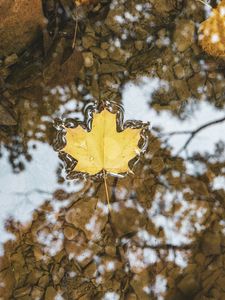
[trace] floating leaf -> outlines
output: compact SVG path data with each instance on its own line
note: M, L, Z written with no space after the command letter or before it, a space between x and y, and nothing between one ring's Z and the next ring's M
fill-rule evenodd
M216 9L213 9L211 16L205 21L201 23L199 30L199 40L200 44L205 51L209 54L215 56L221 57L225 57L225 0L222 0L220 4L218 5Z
M110 209L108 189L106 179L107 174L118 175L124 175L129 172L133 173L130 168L132 160L132 166L138 161L139 155L145 151L147 147L148 141L146 132L149 124L138 121L126 121L123 125L123 116L122 107L114 103L114 105L107 101L103 106L103 102L98 108L96 105L88 106L86 110L86 122L84 123L74 120L68 119L63 122L60 120L56 120L55 127L59 130L54 145L55 150L59 152L60 156L67 164L68 177L70 179L81 176L85 178L89 176L96 178L104 178L105 191L109 209Z
M116 122L116 114L109 112L106 108L100 112L94 113L93 116L92 127L91 131L86 131L80 124L75 128L66 128L66 146L61 151L67 153L78 161L75 167L75 171L80 172L87 173L91 175L94 175L102 171L117 174L130 171L128 163L131 159L140 154L141 150L138 145L141 135L142 128L135 129L133 128L126 128L124 131L118 132Z

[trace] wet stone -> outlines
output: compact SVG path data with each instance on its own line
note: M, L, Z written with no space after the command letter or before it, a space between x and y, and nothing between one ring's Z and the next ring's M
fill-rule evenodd
M11 259L10 259L14 266L14 267L17 266L24 266L25 262L23 255L19 250L18 252L14 253L11 257Z
M46 275L43 275L38 282L38 286L40 287L44 287L42 288L46 287L49 281L49 277L46 273Z
M196 279L193 275L189 274L182 278L178 285L177 285L180 290L186 295L191 295L195 294L198 289L199 289L199 285Z
M52 277L54 284L55 285L60 284L61 281L65 273L65 271L63 267L59 267L59 265L55 265L53 270L52 273Z
M23 287L15 290L14 295L14 297L20 299L20 298L29 294L31 290L31 287L27 286L25 287Z
M176 5L177 5L177 1L171 0L173 1L163 0L159 1L155 0L152 0L151 2L154 6L154 8L158 14L159 13L162 16L167 16L169 12L170 12L175 9Z
M0 105L0 125L11 126L13 126L17 124L17 122L14 118L4 107Z
M123 64L124 63L126 62L128 58L127 53L122 50L119 48L115 48L114 50L109 52L109 57L113 60L117 61Z
M89 35L84 35L86 36L82 37L82 44L84 48L89 49L91 47L92 47L96 45L96 41L94 37L93 39L93 37Z
M0 77L1 83L0 87L4 85L4 79L5 79L9 76L10 72L9 68L0 68Z
M14 53L18 53L31 44L33 40L37 38L37 34L41 32L41 30L44 26L44 17L42 7L42 2L39 0L33 0L32 2L28 0L16 0L12 1L1 1L1 14L0 31L1 39L0 50L0 54L5 56Z
M110 44L106 42L102 42L101 45L101 49L106 50L110 47Z
M79 240L77 241L69 241L65 243L65 248L66 252L70 259L72 259L76 260L79 265L83 267L84 267L90 263L95 255L102 249L96 244L92 243L90 243L90 244L85 241Z
M105 21L106 26L115 33L120 34L122 32L122 28L118 21L117 22L117 17L122 15L123 13L123 8L116 8L118 9L110 10Z
M151 164L151 168L153 171L158 173L162 171L164 167L164 163L162 159L158 157L154 157L152 160Z
M94 61L93 54L90 52L83 52L82 54L84 62L84 66L88 68L92 67L94 63Z
M184 80L174 80L172 83L172 84L175 89L177 95L180 100L183 101L187 100L190 96L191 98L191 93L189 89L189 87L186 81Z
M203 289L207 292L212 288L220 277L221 275L221 271L219 270L215 270L217 271L212 271L209 276L202 280L202 285Z
M85 35L86 33L89 37L90 36L94 37L95 35L95 31L93 26L89 23L87 23L86 26L85 31Z
M174 57L174 52L171 48L167 47L163 52L163 53L162 57L158 57L157 59L159 63L163 62L163 64L164 64L169 67L170 67L171 62L173 62L175 58Z
M1 284L0 289L0 297L6 297L2 299L10 299L10 297L12 294L13 288L15 284L15 281L13 272L11 269L7 269L3 271L1 271L0 276L0 280Z
M135 30L136 38L141 40L145 40L148 36L148 34L149 34L147 30L146 30L142 27L137 25L135 28Z
M138 40L140 41L135 41L135 48L139 51L143 49L144 43L145 42Z
M112 245L107 245L105 248L105 253L111 256L115 256L116 254L116 247Z
M190 78L194 73L192 67L189 65L184 64L185 76L185 78Z
M18 61L18 58L17 53L16 55L15 53L7 57L6 58L4 61L4 65L6 66L10 66L14 64Z
M65 249L63 249L57 253L54 257L55 261L58 263L60 263L64 257L65 255Z
M138 300L137 295L136 297L135 293L130 293L126 296L126 300Z
M41 299L41 297L42 297L44 293L44 289L42 289L36 286L34 286L31 293L31 298L32 300Z
M111 212L111 215L113 226L115 226L115 229L118 235L121 236L129 233L130 232L136 231L140 228L144 226L146 220L142 213L138 211L139 210L134 207L127 207L122 204L120 204L118 208L116 206L116 209Z
M221 299L221 295L219 290L215 288L214 288L210 291L210 295L216 299Z
M213 82L213 88L216 98L216 99L220 99L221 98L221 94L224 95L225 93L225 91L224 78L222 80L214 81Z
M56 295L57 295L57 291L55 290L53 286L49 286L49 288L48 286L45 293L45 297L44 300L51 300L55 299Z
M85 277L89 277L87 278L91 279L93 278L96 277L97 270L97 266L95 262L92 262L85 268L84 273Z
M5 269L6 269L10 266L10 262L8 258L9 257L4 256L0 256L0 272Z
M190 186L193 191L197 194L203 196L207 196L209 195L207 186L206 185L203 181L197 180L193 181L195 182L190 183Z
M195 256L195 260L199 265L203 265L205 261L205 256L201 253L197 253Z
M181 64L177 64L173 67L175 75L178 79L182 79L184 78L186 73L184 68Z
M35 258L36 261L41 261L39 260L43 259L43 251L41 247L39 246L35 246L33 249L33 251Z
M22 300L30 300L30 295L25 295L27 296L23 296L18 299Z
M205 255L217 255L221 253L221 238L219 234L207 232L204 236L203 238L202 245L202 250Z
M64 233L65 237L69 240L73 240L78 233L78 230L72 227L68 226L67 225L64 229Z
M174 75L172 71L172 69L171 69L166 65L159 65L157 71L157 73L159 77L165 79L163 80L172 81L174 79Z
M217 279L217 283L220 288L221 289L222 289L224 293L225 291L225 274L224 274Z
M191 66L195 73L200 72L201 71L201 67L198 61L192 59L191 62Z
M93 77L91 85L92 93L93 97L98 98L99 98L99 90L98 79L97 81L95 77Z
M104 210L100 201L96 198L86 198L88 199L83 199L80 201L74 204L67 213L66 216L66 220L67 222L72 224L76 227L80 229L84 232L86 236L89 240L98 239L101 237L101 232L102 230L105 226L108 218ZM82 219L80 219L80 215L81 215L84 210L86 212Z
M91 294L93 297L93 289L94 287L92 283L90 282L86 282L84 283L75 289L74 289L72 293L72 298L70 299L81 299L82 296L84 298L82 299L91 299ZM87 297L85 298L85 293Z
M126 71L126 68L123 66L111 63L104 63L100 65L100 73L102 74L122 72Z
M36 284L43 274L43 272L39 270L35 269L32 269L32 270L29 274L29 278L27 280L27 284L30 286L34 286ZM33 267L33 264L31 264L31 268Z
M153 62L155 63L157 58L160 56L159 50L156 48L152 48L152 49L145 52L144 53L139 55L138 58L138 60L136 56L135 57L131 57L128 61L129 69L130 67L131 71L135 73L135 72L139 71L143 72L143 68L146 69L144 68L152 67Z
M195 26L193 21L191 20L183 19L179 19L181 20L177 21L175 30L174 35L174 41L178 51L183 52L189 48L194 42Z
M203 89L205 85L205 76L203 74L199 73L196 74L188 80L188 84L193 95L198 98L200 96L203 94Z
M96 55L102 59L103 59L107 58L108 54L107 51L106 51L103 49L96 47L91 47L91 49L89 49L93 52L92 53Z
M146 287L150 286L149 285L149 276L146 270L142 272L143 273L137 274L132 278L131 283L130 283L135 292L136 296L137 294L138 299L149 300L149 295L146 291L145 293Z
M107 86L109 88L113 88L111 87L116 86L117 83L115 79L111 76L107 74L103 75L101 75L100 80L100 85L103 86Z

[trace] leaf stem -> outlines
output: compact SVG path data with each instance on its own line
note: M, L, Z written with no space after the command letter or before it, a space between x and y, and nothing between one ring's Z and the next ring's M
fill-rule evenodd
M103 172L104 176L103 174L104 182L105 189L107 201L109 212L111 211L111 207L109 199L109 196L107 182L107 176L105 170Z

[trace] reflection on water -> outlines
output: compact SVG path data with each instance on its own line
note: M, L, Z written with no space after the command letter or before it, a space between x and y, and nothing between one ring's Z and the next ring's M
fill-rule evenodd
M224 118L224 111L205 101L198 101L194 98L189 99L184 112L180 115L181 119L180 119L173 115L169 109L168 110L158 111L149 107L152 101L152 96L155 91L161 87L167 88L166 82L161 81L157 78L152 78L144 77L139 79L136 83L132 82L128 82L124 87L122 91L122 99L124 106L126 119L140 119L146 121L151 120L152 129L157 131L158 127L161 135L166 142L166 146L172 146L172 153L175 154L179 151L188 139L193 131L204 125ZM200 131L195 137L186 150L191 154L195 152L205 153L206 152L212 153L215 149L215 144L222 140L221 139L225 130L225 122L221 122L213 124L204 130ZM139 107L138 112L136 106L136 99L139 99ZM202 93L207 97L208 94Z
M42 143L38 141L30 140L28 144L28 151L32 158L33 159L29 162L22 160L24 166L24 170L19 173L13 173L7 158L7 152L5 149L2 154L0 175L1 179L0 184L1 197L2 201L1 210L1 236L0 238L1 242L7 241L8 233L4 231L4 224L9 218L24 223L32 220L32 214L34 210L38 208L49 198L49 201L54 201L54 197L52 200L52 193L59 189L63 189L67 193L80 191L83 187L83 182L58 182L58 177L56 172L59 167L59 160L52 147L45 143Z
M203 4L192 1L98 1L80 13L75 53L71 54L74 23L67 12L72 6L70 1L60 1L59 23L47 57L43 57L43 49L28 49L12 68L0 63L0 71L4 84L0 85L1 98L0 109L0 201L1 205L0 218L0 299L142 299L195 299L225 299L224 282L225 278L224 267L225 226L224 199L225 168L224 141L225 122L224 105L224 61L206 55L198 45L196 33L200 22L206 17ZM121 178L109 177L109 190L112 212L108 213L104 188L102 181L80 180L66 180L65 168L52 147L56 132L53 125L56 118L71 118L84 121L84 107L91 101L107 101L119 103L125 108L125 120L139 120L150 123L148 149L134 169L134 174ZM49 34L52 39L52 28L57 24L52 13L55 8L46 1L46 14L49 18Z

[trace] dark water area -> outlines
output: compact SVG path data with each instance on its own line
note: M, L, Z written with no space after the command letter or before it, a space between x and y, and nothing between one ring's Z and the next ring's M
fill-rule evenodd
M17 36L21 35L20 42L15 40L1 43L0 54L0 300L15 299L71 300L75 299L132 300L158 299L173 300L225 300L225 109L224 58L207 54L199 45L198 30L200 23L209 17L210 8L199 1L165 0L90 1L87 5L68 0L59 1L43 0L41 8L35 0L32 20L27 6L20 11L21 22L33 22L35 28L27 27L30 33L34 30L36 39L24 37L19 26ZM65 165L54 149L57 142L57 120L67 120L73 124L85 121L85 108L93 103L112 106L116 104L124 110L121 126L130 119L133 128L138 121L150 123L147 134L148 145L130 174L122 177L107 176L108 190L112 209L108 211L103 178L92 178L85 176L68 180ZM0 33L9 30L7 21L15 25L15 19L8 21L2 17L4 9L11 9L0 5ZM216 7L217 1L210 1L209 5Z

